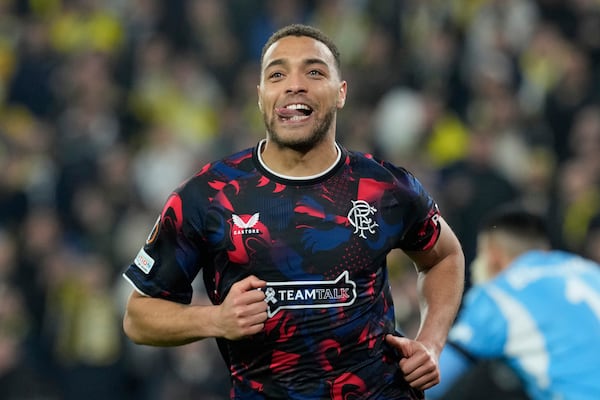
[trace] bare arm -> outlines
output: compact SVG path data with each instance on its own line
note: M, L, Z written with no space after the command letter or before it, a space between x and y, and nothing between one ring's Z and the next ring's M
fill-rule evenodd
M420 328L415 340L388 336L388 342L398 348L405 357L401 360L400 365L407 381L414 387L420 389L426 389L438 383L440 379L438 366L440 354L445 343L450 328L456 316L462 297L464 285L464 256L458 240L446 222L440 217L441 232L436 245L430 250L423 252L411 252L407 253L415 263L418 273L418 288L420 304L421 320Z
M439 355L445 343L448 332L455 318L462 298L464 286L464 272L465 264L464 257L460 243L446 222L440 217L441 227L441 234L435 246L429 251L408 254L414 261L418 271L418 289L420 297L421 323L416 339L426 344Z
M185 305L162 299L147 297L134 290L129 298L123 323L124 330L127 336L136 343L159 346L172 346L185 344L209 337L221 337L234 340L260 332L264 328L264 323L267 318L267 305L264 301L264 292L255 289L264 287L265 282L253 276L251 276L234 284L222 304L215 306Z

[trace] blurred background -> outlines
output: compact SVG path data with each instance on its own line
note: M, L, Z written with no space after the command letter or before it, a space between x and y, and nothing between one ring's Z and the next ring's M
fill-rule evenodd
M495 206L514 201L549 217L556 245L600 261L600 0L324 0L320 1L276 0L0 0L0 399L226 399L229 385L224 366L211 340L169 349L134 346L122 335L121 318L130 287L120 276L142 245L170 191L207 162L256 143L265 133L256 98L261 47L272 31L294 21L316 25L334 38L343 54L343 77L348 81L348 102L338 116L338 140L348 148L371 152L410 169L430 191L463 244L468 264L475 255L475 228L482 215ZM389 256L399 324L410 335L418 325L413 269L399 254ZM195 302L206 302L201 286Z

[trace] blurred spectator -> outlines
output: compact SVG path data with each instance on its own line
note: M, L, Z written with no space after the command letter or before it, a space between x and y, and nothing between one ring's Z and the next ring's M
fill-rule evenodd
M245 17L250 19L249 24L249 32L243 47L246 47L248 52L247 56L252 60L257 61L260 57L262 47L271 33L286 25L296 22L305 22L307 15L307 11L305 7L305 2L297 0L264 0L259 2L257 7L252 11L249 10Z
M99 256L76 253L63 248L63 251L46 259L43 266L52 280L48 287L46 299L47 307L44 317L44 330L57 370L57 377L65 400L86 398L90 399L125 398L125 376L121 367L122 343L121 326L112 290L110 265Z
M446 217L461 240L468 265L474 259L476 246L476 229L478 222L490 209L505 203L516 201L518 194L517 189L493 164L495 147L494 146L494 133L483 127L478 127L470 133L469 151L467 158L445 167L441 172L441 180L439 184L443 202L442 206L445 211Z
M343 63L347 65L354 65L359 62L363 56L363 50L368 39L368 33L370 29L370 20L364 10L365 2L348 0L332 0L326 1L316 2L315 7L307 18L307 23L311 25L318 26L337 43L340 51Z
M0 138L0 191L0 205L0 222L8 226L17 225L25 218L30 207L41 204L46 204L52 200L55 194L56 170L52 157L53 145L52 137L48 133L52 131L51 127L39 120L25 108L20 106L9 106L0 111L0 130L3 134Z
M63 9L53 18L50 33L51 43L56 50L62 53L72 54L82 51L97 51L109 54L115 53L123 43L123 28L117 16L109 7L103 6L101 0L72 0L62 2Z
M425 129L425 109L423 98L419 92L406 88L400 87L389 90L382 98L376 109L373 118L375 142L385 158L397 162L417 152Z
M582 244L591 219L600 209L600 189L597 174L586 160L574 159L563 165L559 172L555 202L553 210L554 224L559 231L554 235L563 239L561 245L573 251L581 251Z
M49 29L47 21L31 18L24 21L20 38L17 61L7 94L7 103L24 105L31 112L40 117L50 117L57 106L53 85L53 76L61 60L51 47L49 39Z
M173 135L192 149L200 149L215 137L219 128L216 119L219 108L223 105L224 92L218 81L204 66L201 59L191 53L173 53L174 49L161 36L151 38L140 49L135 61L138 72L133 80L128 102L132 113L145 126L160 125L170 130Z
M28 314L19 289L0 281L0 398L7 400L33 400L41 398L51 400L61 399L58 389L43 371L35 368L27 360L28 356L26 346L29 324Z
M559 161L563 161L571 155L569 148L569 135L572 130L575 117L578 112L598 99L597 83L598 77L594 78L590 62L589 55L573 44L568 42L563 42L558 54L560 73L557 83L548 94L544 108L545 112L544 116L553 135L554 151Z
M48 288L51 284L54 277L44 269L44 264L48 258L61 250L65 244L63 226L58 215L55 210L45 207L37 207L30 210L19 229L15 234L18 248L17 268L15 272L16 281L23 291L24 299L31 317L31 335L33 339L32 344L33 349L41 363L49 362L43 337L43 328L47 304L46 299Z
M235 36L232 25L232 16L230 10L225 2L218 0L189 0L187 14L190 21L191 39L191 45L195 52L202 55L203 61L210 73L215 76L220 84L227 93L232 94L234 78L240 67L243 60L243 53L239 38Z
M146 139L146 145L135 157L133 161L132 182L139 191L144 205L150 209L156 209L156 205L164 203L173 187L168 185L174 180L181 182L188 178L195 171L194 167L199 167L194 163L193 153L188 145L164 125L150 126ZM158 175L161 179L154 179Z

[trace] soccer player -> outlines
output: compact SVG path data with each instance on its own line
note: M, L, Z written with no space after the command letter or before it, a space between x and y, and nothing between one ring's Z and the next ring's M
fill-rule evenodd
M505 208L490 215L482 225L478 235L478 253L474 275L478 280L468 293L440 360L441 384L427 391L427 399L440 399L477 360L503 359L520 379L530 399L592 400L600 397L600 265L570 253L551 249L549 237L541 217L515 208Z
M273 34L263 48L257 103L265 120L266 138L253 147L207 165L172 193L142 249L123 275L134 285L124 320L124 331L134 342L160 346L179 345L206 338L215 338L231 373L233 399L422 399L423 390L439 382L438 359L462 297L465 261L458 241L431 198L415 177L404 169L359 152L350 151L335 141L336 115L346 101L347 83L341 78L339 53L334 43L319 30L303 25L290 25ZM417 267L422 319L419 332L413 340L395 334L394 311L385 259L393 248L402 248ZM212 306L190 305L193 280L201 272Z

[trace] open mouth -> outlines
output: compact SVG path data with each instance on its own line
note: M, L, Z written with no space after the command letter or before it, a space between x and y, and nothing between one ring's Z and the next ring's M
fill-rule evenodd
M308 119L313 112L312 108L306 104L302 103L295 103L293 104L289 104L283 107L279 107L275 109L276 114L284 121L302 121Z

